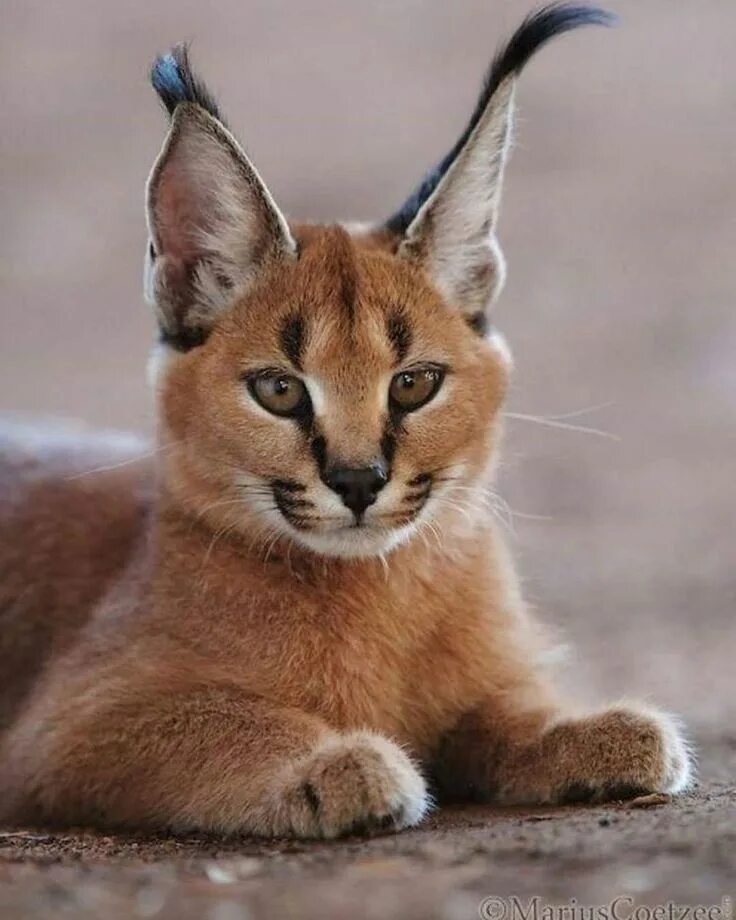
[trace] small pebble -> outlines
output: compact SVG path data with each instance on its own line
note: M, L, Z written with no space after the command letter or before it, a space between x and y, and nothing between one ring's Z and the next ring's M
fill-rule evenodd
M231 884L236 881L236 876L232 870L223 866L214 863L205 866L205 872L209 880L216 884Z

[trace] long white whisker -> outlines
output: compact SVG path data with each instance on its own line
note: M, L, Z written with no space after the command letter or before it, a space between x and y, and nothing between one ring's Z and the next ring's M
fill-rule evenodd
M479 490L476 496L482 505L514 535L513 521L509 518L505 502L497 494L486 491L485 495ZM464 514L472 523L472 518L468 512L478 510L477 504L473 506L468 499L461 499L454 501L446 495L440 495L435 498L440 504L453 510Z
M414 532L416 536L420 539L425 549L425 551L429 553L430 549L428 541L427 535L424 530L424 523L420 521L417 524Z
M439 549L442 549L442 541L440 532L434 521L426 520L421 521L421 525L425 527L434 537L436 542Z
M247 507L247 503L245 499L241 498L236 498L234 499L222 500L211 503L207 505L198 512L197 519L201 519L206 514L215 508L236 505L242 505Z
M160 446L154 449L119 462L107 465L103 465L98 467L65 477L65 481L72 481L100 473L112 471L139 462L157 455L163 451L171 449L176 446L178 442L174 442L170 444Z
M615 401L610 401L602 403L565 413L542 416L545 418L555 421L562 421L587 415L597 411L615 406Z
M470 486L458 484L453 484L450 489L450 493L458 491L470 493L478 498L479 501L489 507L493 501L502 503L507 513L514 518L542 521L554 520L551 516L519 511L511 508L507 501L501 497L498 493L489 486Z
M274 535L267 547L264 558L264 564L267 563L274 548L279 539L283 536L277 529Z
M533 422L546 427L572 431L588 434L615 441L621 441L620 437L612 433L604 431L599 429L571 424L551 418L539 417L521 413L515 413L505 412L504 416L511 419Z
M211 554L215 546L219 539L232 530L236 525L233 523L227 525L219 530L214 532L207 549L203 557L202 564L202 568L205 568L209 560Z
M203 515L208 510L214 507L225 505L241 504L247 508L250 516L255 517L268 515L275 511L275 507L255 508L250 504L241 499L230 501L216 502L204 509L199 516ZM218 530L215 531L203 559L203 566L207 563L215 546L219 540L226 536L234 530L242 523L241 519L237 518L236 519ZM254 541L252 539L249 549L252 547ZM257 529L256 536L260 533Z
M388 561L384 552L379 552L378 557L381 563L384 574L384 578L386 583L388 583L390 574L390 570Z

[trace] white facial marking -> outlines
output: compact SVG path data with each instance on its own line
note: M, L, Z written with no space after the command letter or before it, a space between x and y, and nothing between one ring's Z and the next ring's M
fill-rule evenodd
M310 375L304 375L302 379L309 393L313 410L315 416L322 416L325 414L326 404L324 389L319 381L314 377Z
M321 482L311 482L301 497L312 504L304 510L304 517L312 520L303 527L295 526L285 514L275 508L269 493L258 495L256 489L243 488L244 498L263 523L267 523L272 533L277 533L318 554L330 557L357 558L384 556L425 530L436 537L438 526L466 527L469 515L464 496L454 495L446 484L436 484L428 501L404 524L400 512L407 509L403 502L411 474L395 474L379 494L374 504L369 506L359 525L338 494ZM315 416L328 414L331 410L329 396L322 381L313 375L300 375L310 395ZM415 412L420 415L445 402L450 396L452 381L451 374L443 382L435 397ZM393 373L385 373L377 384L375 396L381 414L387 410L389 388ZM281 424L294 424L287 418L275 418L254 399L244 386L242 399L248 400L248 409ZM502 348L503 339L500 335L491 342L493 348ZM240 482L242 486L254 485L245 475ZM421 354L417 357L430 363L434 356ZM453 467L453 473L462 477L463 467ZM414 360L408 368L421 365L422 360ZM259 480L261 485L268 487L267 480Z

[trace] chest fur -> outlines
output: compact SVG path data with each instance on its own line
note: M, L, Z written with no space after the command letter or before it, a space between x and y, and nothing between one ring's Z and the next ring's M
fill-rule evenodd
M228 669L249 692L319 715L336 728L371 728L389 735L419 753L431 749L440 737L482 694L493 673L494 642L493 615L497 603L490 580L461 565L432 571L368 572L354 569L311 582L263 574L255 585L237 591L227 579L210 586L206 596L207 609L188 615L189 637L210 660L228 661Z

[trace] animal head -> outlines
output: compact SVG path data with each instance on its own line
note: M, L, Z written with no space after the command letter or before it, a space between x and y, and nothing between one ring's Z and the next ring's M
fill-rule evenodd
M255 540L285 538L324 555L365 556L381 554L464 506L492 467L509 367L508 351L489 323L489 311L504 282L504 263L497 239L500 198L510 148L516 77L533 53L553 36L586 24L609 24L610 15L594 7L555 3L528 17L492 62L468 125L454 146L394 215L381 225L293 225L284 217L261 177L227 127L209 91L192 72L185 46L155 60L151 82L171 116L170 130L148 181L147 211L150 240L146 262L146 293L156 312L165 359L158 375L165 475L171 492L214 527L234 530Z

